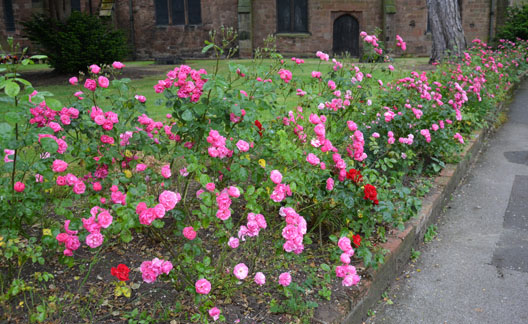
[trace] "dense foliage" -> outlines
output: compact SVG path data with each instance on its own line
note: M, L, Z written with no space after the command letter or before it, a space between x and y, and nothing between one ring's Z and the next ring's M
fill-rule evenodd
M514 41L514 43L518 39L528 39L528 5L521 6L517 6L509 7L506 21L504 25L499 27L497 32L496 39L497 41L502 39L507 40Z
M87 71L88 66L92 64L110 64L114 61L122 60L127 56L128 50L126 38L122 32L113 28L109 23L96 16L74 11L65 22L61 22L44 15L33 16L31 20L24 23L24 32L31 41L40 46L40 52L47 55L49 64L59 72L76 73L80 71Z
M461 149L466 135L483 124L497 102L526 67L526 42L506 42L495 52L477 39L461 60L439 65L435 71L402 75L390 65L357 65L340 62L319 51L320 66L332 65L331 73L312 72L310 78L297 77L305 62L301 59L286 60L271 48L259 52L249 68L231 61L227 76L183 65L172 69L154 87L167 111L165 120L153 120L146 115L145 98L129 87L130 80L117 78L124 65L116 61L110 66L91 65L87 74L69 79L77 99L67 108L50 94L37 92L13 70L0 76L3 107L0 125L0 146L5 149L0 171L0 226L2 263L12 270L4 281L20 287L13 271L30 261L44 263L46 258L56 258L73 267L81 251L96 251L95 260L104 246L134 244L139 233L153 237L158 253L140 264L120 265L110 270L117 279L115 296L130 296L129 267L139 269L146 284L169 279L177 289L187 292L196 303L187 306L189 318L196 322L222 318L223 301L235 293L253 286L271 285L283 291L286 302L271 301L271 312L284 312L313 307L301 297L316 286L322 296L329 299L332 292L314 280L329 280L330 272L341 278L343 287L356 285L361 281L355 265L375 267L383 261L384 251L375 243L384 240L387 227L400 227L419 210L421 189L412 183L419 175L435 173ZM321 246L326 252L315 268L323 272L302 281L301 273L312 266L304 254ZM362 33L366 45L382 56L376 37ZM220 56L225 49L212 40L206 48ZM14 297L24 290L3 290L3 299ZM264 64L263 56L272 57L272 64ZM400 48L406 44L398 37ZM35 235L33 228L43 229Z

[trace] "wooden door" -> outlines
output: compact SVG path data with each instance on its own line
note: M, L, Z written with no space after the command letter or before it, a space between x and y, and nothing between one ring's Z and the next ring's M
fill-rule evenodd
M333 28L333 51L334 55L338 55L343 54L346 52L350 53L351 56L358 57L359 55L359 24L356 18L350 15L344 15L339 17L334 21Z

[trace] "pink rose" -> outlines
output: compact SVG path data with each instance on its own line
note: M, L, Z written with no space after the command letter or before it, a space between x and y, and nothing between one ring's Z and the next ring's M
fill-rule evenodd
M240 195L240 191L237 187L231 186L228 188L228 192L229 196L236 198L238 198Z
M214 321L218 320L219 316L221 311L216 307L214 307L210 309L208 313L212 317Z
M25 189L25 184L21 182L16 182L14 185L14 190L17 192L23 192Z
M73 191L74 193L79 195L84 193L86 189L86 186L84 182L82 181L77 181L73 186Z
M86 238L86 244L92 248L95 248L99 246L103 243L104 238L102 234L98 232L97 232L89 234Z
M285 287L289 286L292 280L291 276L289 272L283 272L285 273L281 273L279 277L279 284Z
M247 152L249 149L249 144L246 142L242 140L239 140L236 144L237 148L242 152Z
M183 229L183 233L184 237L190 240L194 240L197 234L193 227L186 227Z
M164 206L167 211L169 210L173 210L177 203L178 204L181 199L181 195L178 193L170 191L164 191L160 194L159 198L159 202Z
M76 85L78 82L78 78L76 77L72 77L69 79L69 83L72 85Z
M102 190L102 186L100 182L94 182L92 185L93 190L96 191L100 191Z
M115 61L112 63L112 67L116 69L121 69L126 66L122 63L118 61Z
M84 86L87 89L91 91L95 91L97 86L96 81L92 79L86 79ZM77 97L79 97L78 95ZM81 93L82 95L82 92Z
M233 249L238 247L239 245L239 239L234 237L230 237L229 242L228 240L228 244L232 249L233 247Z
M314 154L313 153L309 153L307 156L306 161L312 165L314 166L319 164L320 162L319 158Z
M206 188L208 191L212 191L211 192L215 190L215 184L213 183L208 183L206 184Z
M58 159L53 162L52 167L53 172L58 172L56 173L63 172L67 169L68 165L69 164L64 161Z
M100 138L101 142L107 144L114 144L114 138L110 136L106 135L102 135Z
M173 266L171 262L169 261L163 261L162 265L161 263L161 269L160 267L161 272L165 274L169 274L169 273L173 268Z
M159 203L161 204L157 204L153 209L153 211L156 216L156 218L163 218L165 216L166 210L166 209L163 204Z
M195 288L197 293L199 294L203 294L205 295L209 293L211 289L211 285L209 281L205 279L199 279L195 284Z
M136 212L138 215L142 213L142 212L148 208L145 202L142 202L138 203L138 204L136 208Z
M350 275L346 275L342 281L342 285L348 287L353 285L357 285L360 281L360 276L359 276L356 274L348 274Z
M98 81L99 86L103 88L108 88L109 84L109 82L108 78L107 78L103 76L99 76Z
M106 211L101 212L97 217L97 221L99 225L103 228L108 228L111 224L113 220L113 218L108 211L104 210Z
M146 97L142 95L135 95L135 99L142 103L146 102Z
M243 263L238 263L234 268L233 272L235 276L236 277L240 280L242 280L246 278L248 274L248 267Z
M164 165L161 170L161 175L165 178L170 178L171 176L171 172L170 165Z
M282 180L282 174L277 170L272 170L270 174L270 179L276 184L280 184Z
M255 275L254 279L255 283L261 286L265 284L265 275L261 272L257 272Z
M332 178L328 178L326 182L326 188L328 191L332 191L334 187L334 180Z
M148 165L142 164L141 163L136 165L136 170L137 172L141 172L145 170L146 170L147 166Z
M338 247L344 252L346 252L352 249L351 244L351 242L349 238L344 236L345 237L341 237L338 242Z
M101 69L98 65L94 64L89 66L89 69L91 73L97 74L99 73Z

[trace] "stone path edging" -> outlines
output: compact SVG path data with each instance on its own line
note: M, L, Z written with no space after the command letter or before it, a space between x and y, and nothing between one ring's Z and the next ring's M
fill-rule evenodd
M372 280L363 279L360 291L360 298L346 315L341 318L340 322L344 324L353 324L362 323L367 316L369 310L373 308L389 285L402 271L410 259L411 249L419 245L423 240L425 232L429 226L438 219L452 194L466 174L470 166L475 162L486 139L493 131L493 125L489 125L475 132L470 137L469 142L460 156L460 161L456 164L448 164L434 180L434 185L422 201L422 207L417 217L408 221L404 230L395 232L387 236L387 242L383 243L382 247L390 252L385 257L385 263L379 266L378 270L371 272ZM507 95L512 95L520 84L528 76L528 70L520 76L520 81L511 86ZM494 114L498 114L505 109L508 103L500 102ZM318 320L321 324L327 322Z

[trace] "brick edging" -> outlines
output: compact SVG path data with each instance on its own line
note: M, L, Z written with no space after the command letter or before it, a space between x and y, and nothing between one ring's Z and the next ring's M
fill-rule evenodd
M372 279L363 279L361 289L360 298L346 315L342 317L341 323L352 324L362 323L366 319L368 311L373 308L389 285L403 270L410 258L411 250L422 242L427 227L438 219L452 194L466 174L469 168L476 160L480 151L493 129L493 125L487 126L471 134L468 145L464 149L460 156L460 161L456 164L448 164L434 180L434 185L422 201L422 207L417 217L407 221L404 230L395 232L387 236L387 241L380 246L390 252L385 256L385 263L379 266L377 270L372 273ZM520 81L511 86L507 93L511 96L528 74L528 70L520 76ZM504 110L507 105L502 102L497 105L496 114Z

